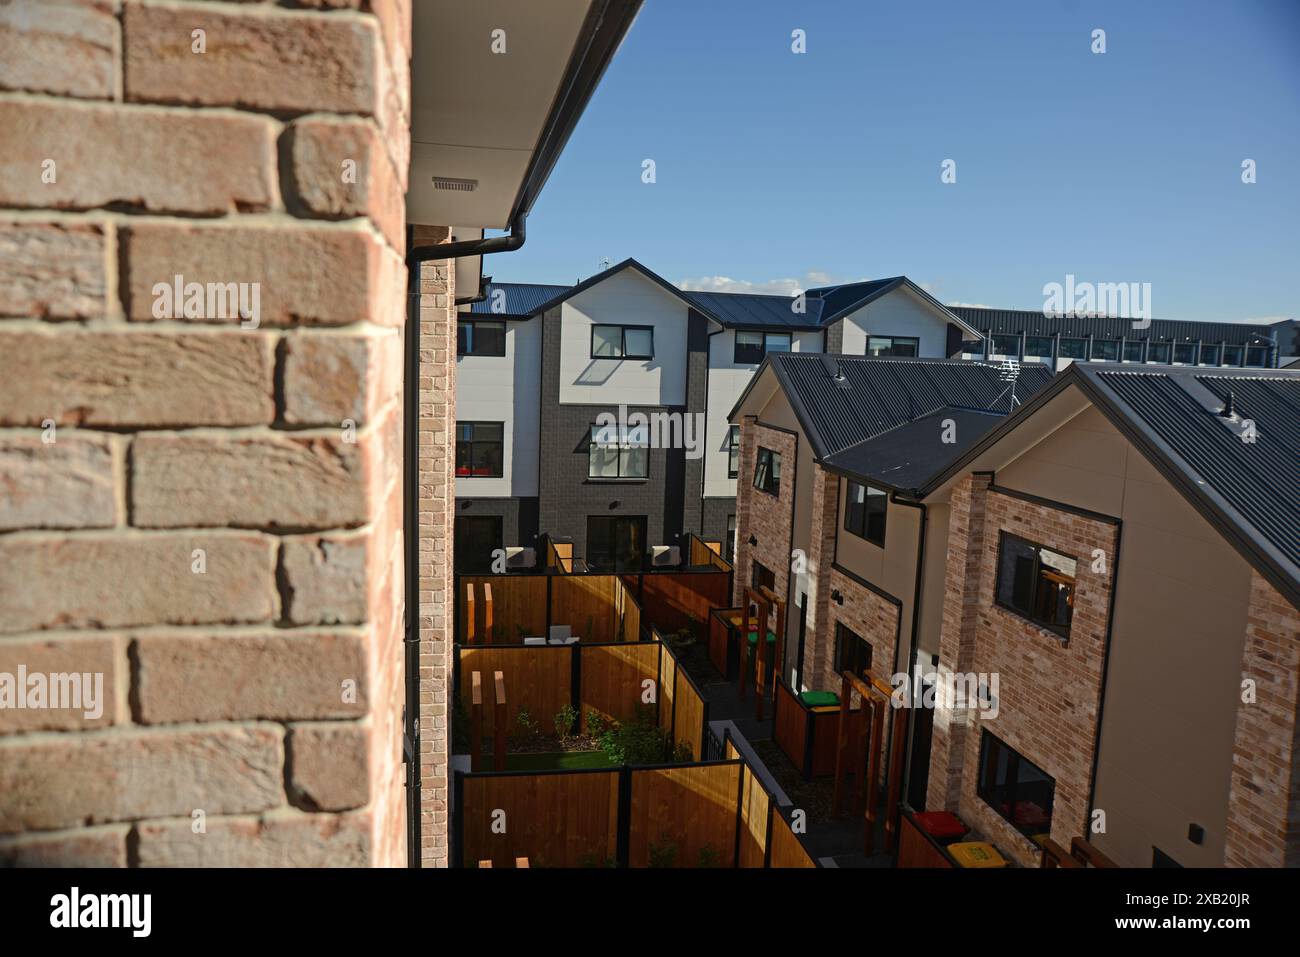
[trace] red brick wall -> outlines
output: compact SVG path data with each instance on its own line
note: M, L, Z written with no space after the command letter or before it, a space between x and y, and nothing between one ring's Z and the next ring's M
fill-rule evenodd
M410 6L405 0L296 5L15 1L0 28L0 387L0 671L102 671L106 704L96 720L71 711L0 711L0 860L5 863L395 865L406 859L400 717L403 704L400 331L405 315L403 203L408 161ZM261 315L255 329L219 312L157 317L157 289L178 274L188 283L258 283Z
M1257 573L1253 573L1241 678L1254 682L1255 700L1239 704L1235 730L1225 860L1229 866L1272 867L1300 865L1300 723L1297 719L1300 706L1300 613Z
M806 582L808 611L805 629L804 672L799 681L809 690L838 690L838 682L828 685L826 676L833 668L833 626L830 622L830 593L829 574L834 561L836 536L838 525L838 502L839 478L814 464L808 563Z
M735 600L739 605L744 587L751 584L753 564L756 560L774 574L776 594L785 599L788 595L791 558L791 537L794 517L797 438L794 434L760 424L756 418L746 416L741 425L741 456L737 493L737 544L735 572ZM753 477L759 446L767 448L781 455L781 476L778 496L753 488ZM751 535L757 539L757 545L749 545Z
M999 676L997 717L989 719L962 712L967 729L946 752L949 766L940 765L930 784L931 801L952 783L955 762L961 762L956 808L961 817L1022 864L1036 864L1036 848L976 794L979 749L983 730L987 730L1053 777L1056 785L1051 830L1053 839L1067 847L1072 837L1088 833L1088 803L1118 532L1116 524L1040 505L987 489L979 478L971 478L953 499L949 571L966 566L966 581L948 579L940 663L955 671ZM1068 642L993 603L1000 534L1004 530L1077 559L1075 602ZM1104 571L1093 571L1094 548L1105 552ZM960 621L969 634L949 635L950 625ZM982 529L971 528L983 503ZM969 570L970 557L979 556L978 569ZM942 806L954 807L950 794Z

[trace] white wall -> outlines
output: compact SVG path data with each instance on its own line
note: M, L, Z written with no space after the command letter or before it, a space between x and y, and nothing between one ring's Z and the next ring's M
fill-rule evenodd
M900 287L845 317L843 323L842 353L847 356L861 356L866 354L868 335L917 337L919 341L919 356L927 358L947 358L947 319L932 306L905 287Z
M728 415L751 380L759 364L735 364L734 359L735 330L726 329L710 337L705 448L704 497L734 497L736 493L736 479L728 479ZM795 352L822 352L823 332L793 332L791 348Z
M507 321L505 357L465 356L457 357L456 412L458 421L500 421L504 423L503 478L456 477L457 497L529 497L538 495L541 367L541 317L524 321Z
M559 400L561 404L626 405L685 405L688 313L686 304L630 267L562 303L562 313ZM594 324L654 326L654 357L650 360L591 358L591 333Z

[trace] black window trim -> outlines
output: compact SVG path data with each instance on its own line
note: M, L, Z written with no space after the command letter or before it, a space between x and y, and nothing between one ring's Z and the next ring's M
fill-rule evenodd
M1030 833L1014 822L1014 817L1008 817L990 795L990 785L984 779L987 763L987 751L990 741L994 742L1009 754L1007 773L1008 781L1012 780L1012 768L1022 761L1028 764L1051 783L1052 807L1047 809L1048 821L1046 826L1037 825L1032 829L1037 833L1042 833L1045 829L1050 831L1051 821L1055 811L1055 799L1056 779L1038 764L1027 757L1002 739L993 734L988 728L982 728L976 777L976 792L978 797L1013 828L1019 834L1029 838Z
M459 334L457 338L457 357L504 357L506 353L506 339L508 327L504 319L457 319L458 331L460 326L497 325L501 326L501 352L481 352L477 351L467 352L460 352Z
M872 356L871 349L871 339L886 339L890 341L890 351L881 355L885 357L908 357L910 356L897 356L892 352L895 343L902 341L912 343L915 350L910 357L918 359L921 355L920 336L909 336L886 334L880 334L867 332L864 350L864 355L868 357Z
M590 358L610 361L633 360L648 360L654 358L654 333L655 327L651 325L645 325L610 323L592 323L590 334ZM600 356L595 353L595 332L596 328L616 328L620 330L620 354L616 356ZM628 355L626 347L626 332L630 329L634 330L649 331L651 340L649 354Z
M846 479L843 528L847 532L862 540L884 549L887 538L888 518L888 492L871 484L850 479ZM868 490L872 490L879 494L884 496L885 506L885 516L884 527L879 541L868 536L866 520L868 515L866 508ZM861 532L849 526L849 513L851 490L856 485L864 488L863 511L864 523Z
M739 474L740 458L739 452L740 448L740 426L736 425L730 425L728 435L728 479L737 479ZM731 458L733 450L735 451L736 465L735 471L731 467Z
M588 435L588 470L586 478L587 483L607 483L611 484L624 483L643 483L648 481L650 477L651 467L650 445L647 425L647 439L644 448L646 452L646 471L644 476L625 476L621 474L622 464L622 456L619 457L619 476L600 476L592 475L590 469L591 449L599 446L595 441L595 433L598 428L603 428L597 423L592 423ZM622 443L616 443L619 448L623 448Z
M999 533L998 549L996 554L997 568L993 593L993 603L999 608L1021 619L1050 634L1063 643L1068 643L1073 622L1072 613L1070 625L1065 628L1035 619L1018 609L1000 600L1003 563L1002 559L1004 544L1009 538L1037 550L1044 549L1076 563L1075 593L1077 597L1077 569L1080 563L1078 558L1055 547L1036 542L1003 529ZM1036 573L1033 581L1038 582ZM1035 562L1041 561L1036 555Z
M504 478L504 456L506 445L504 421L482 420L457 420L455 424L456 431L455 444L459 445L461 441L459 435L461 426L495 425L501 427L501 438L495 442L501 446L500 465L500 471L491 475L463 475L455 474L455 464L453 463L454 478L458 479L497 478ZM470 459L472 464L474 459L473 446L480 443L478 439L470 439L469 443L471 447ZM493 444L493 440L482 440L482 444Z
M874 648L868 640L838 619L835 623L834 634L833 658L836 675L842 674L845 669L843 639L852 639L865 648L866 660L863 670L869 675L873 666ZM860 677L865 677L862 672L854 671Z
M788 342L786 352L793 351L794 340L792 332L788 331L783 332L754 329L737 329L733 338L733 365L756 365L761 363L768 353L767 340L768 336L784 336ZM760 336L762 341L759 346L760 354L758 359L752 362L740 360L737 355L740 345L739 337L742 333Z
M780 460L780 453L772 449L760 445L756 456L754 473L752 484L755 489L777 498L780 496L780 476L775 476L775 491L757 483L762 461L765 452L769 457L767 475L769 482L773 481L773 463Z

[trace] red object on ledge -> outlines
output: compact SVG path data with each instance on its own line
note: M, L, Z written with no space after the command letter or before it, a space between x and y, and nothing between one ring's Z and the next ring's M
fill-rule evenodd
M939 840L962 837L967 834L969 830L955 814L945 811L935 812L918 812L914 814L915 820L926 833Z

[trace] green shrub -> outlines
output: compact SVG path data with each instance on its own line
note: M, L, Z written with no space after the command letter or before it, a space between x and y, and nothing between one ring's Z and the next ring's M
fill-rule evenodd
M595 709L588 709L586 716L586 728L587 734L595 738L600 738L606 730L607 724L605 716Z
M540 729L526 708L521 708L516 717L515 739L524 743L537 735Z
M672 842L666 834L661 834L658 842L651 842L648 849L648 866L652 868L673 868L676 862L678 851L676 843Z
M721 854L711 845L706 845L701 847L698 853L697 866L701 868L715 868L721 866Z
M577 722L577 712L571 706L566 703L554 717L554 726L556 734L562 743L568 740L572 733Z
M614 724L601 735L600 744L612 764L644 765L663 763L667 752L667 739L663 731L649 722L639 719L629 724Z

